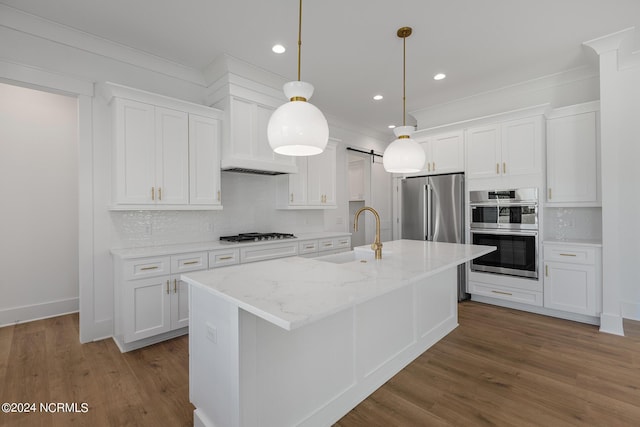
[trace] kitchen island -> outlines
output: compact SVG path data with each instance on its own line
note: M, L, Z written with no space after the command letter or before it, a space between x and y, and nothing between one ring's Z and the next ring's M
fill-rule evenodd
M369 247L359 247L350 253L312 259L293 257L187 274L181 278L189 284L190 314L190 398L195 407L194 426L286 426L293 425L326 426L336 421L409 363L457 326L457 266L492 251L494 247L402 240L384 243L383 259L375 260Z

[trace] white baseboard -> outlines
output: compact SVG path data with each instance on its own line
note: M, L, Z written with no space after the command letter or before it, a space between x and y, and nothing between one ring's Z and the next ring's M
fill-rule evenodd
M634 302L622 302L622 318L628 319L636 321L640 321L640 303Z
M79 297L54 301L43 303L24 306L8 308L0 310L0 327L54 317L79 311Z
M623 318L619 315L615 314L616 315L601 313L601 321L600 332L608 333L621 336L624 336L623 322Z

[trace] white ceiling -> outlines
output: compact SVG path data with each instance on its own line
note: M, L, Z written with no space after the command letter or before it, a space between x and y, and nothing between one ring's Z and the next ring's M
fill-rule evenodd
M578 67L597 65L596 55L581 43L635 25L640 30L640 0L394 0L305 0L303 4L302 51L302 79L313 84L316 90L311 101L329 115L391 135L386 125L402 121L402 40L395 35L400 26L413 26L413 35L407 39L407 112ZM0 0L5 5L201 70L221 54L225 53L281 75L290 80L296 79L298 14L298 0L55 0ZM270 47L279 41L289 49L282 55L273 54ZM447 73L447 79L436 83L431 77L437 72ZM383 101L373 101L372 96L379 93L385 96Z

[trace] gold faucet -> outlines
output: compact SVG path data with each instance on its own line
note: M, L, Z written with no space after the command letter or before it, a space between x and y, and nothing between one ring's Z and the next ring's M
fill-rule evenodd
M356 212L354 220L354 231L358 231L358 222L359 216L363 211L367 210L371 211L374 215L376 220L376 229L375 240L371 247L375 253L375 259L382 259L382 248L383 246L380 240L380 218L378 212L374 209L366 206L361 208Z

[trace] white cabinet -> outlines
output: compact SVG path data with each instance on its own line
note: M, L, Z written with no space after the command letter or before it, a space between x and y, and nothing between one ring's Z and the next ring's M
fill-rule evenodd
M277 207L281 209L323 209L336 207L336 168L337 140L330 139L323 153L313 156L296 158L299 173L278 176L276 189Z
M116 99L113 104L115 120L115 202L121 204L187 204L189 195L188 157L189 153L188 140L188 119L186 113L125 99Z
M134 342L185 328L189 324L188 285L180 280L180 275L187 272L208 269L208 257L206 252L194 252L168 256L131 259L126 261L118 260L115 271L116 277L116 339L121 347ZM185 329L180 333L188 333Z
M544 243L544 262L545 266L544 279L544 307L582 315L597 316L601 311L601 295L602 291L601 278L601 248L595 247L560 244L552 244Z
M189 204L194 205L210 205L221 206L221 187L219 146L221 126L220 120L189 114L189 169L190 185Z
M365 196L365 166L363 157L358 159L349 161L348 173L349 191L349 201L357 201L364 200Z
M464 144L463 131L452 132L428 137L425 142L420 142L425 152L425 169L428 174L439 174L460 172L464 171Z
M597 130L597 115L595 111L550 118L547 122L547 202L556 204L595 205L600 204L599 197L598 141Z
M542 170L542 132L543 126L541 117L532 117L467 129L465 137L466 143L466 172L468 179L540 174Z
M113 129L113 201L112 210L154 209L221 209L220 180L220 159L219 152L222 112L211 108L110 83L101 86L112 107Z

